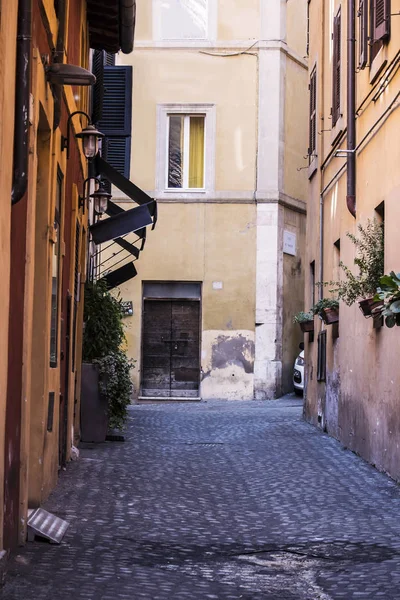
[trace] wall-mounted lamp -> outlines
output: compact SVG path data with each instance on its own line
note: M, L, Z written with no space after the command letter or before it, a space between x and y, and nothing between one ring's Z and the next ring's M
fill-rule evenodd
M46 77L49 83L61 85L91 86L96 83L96 77L89 71L81 67L74 65L59 63L55 63L45 67Z
M91 182L89 181L94 181L94 186L95 192L99 190L100 184L100 179L97 177L93 177L93 176L85 179L83 183L83 190L82 197L80 194L78 201L78 207L79 209L83 209L83 214L85 214L85 206L88 192L87 189L87 185Z
M86 117L88 121L88 126L74 137L82 139L82 147L85 157L89 160L95 157L98 151L98 143L100 139L104 137L104 134L97 130L95 126L91 124L91 118L83 111L74 111L69 117L67 123L67 138L62 137L61 144L61 150L67 149L67 159L69 159L70 153L70 126L71 120L75 115L80 114Z
M104 186L104 182L101 182L98 190L91 194L90 198L94 198L94 208L95 212L99 215L103 215L106 211L108 206L108 202L113 196L105 190Z

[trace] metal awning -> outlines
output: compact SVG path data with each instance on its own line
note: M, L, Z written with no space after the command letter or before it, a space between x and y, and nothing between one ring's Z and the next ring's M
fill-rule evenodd
M139 206L126 210L114 202L108 201L107 213L108 218L99 221L90 226L90 231L93 242L98 245L110 242L106 247L102 247L96 254L106 253L104 260L100 263L98 276L99 280L105 281L109 289L115 288L137 275L136 268L134 264L138 259L140 254L144 247L146 239L146 226L150 225L154 228L157 218L157 203L142 190L122 175L101 157L97 156L94 162L94 173L105 178L124 193ZM140 246L135 245L140 241Z
M157 206L156 202L142 190L121 174L106 161L97 155L94 165L96 173L104 177L124 193L139 206L126 211L114 203L109 202L107 213L110 217L91 225L90 230L93 240L96 245L119 238L131 232L136 232L151 224L154 230L157 218Z
M113 54L121 51L126 54L132 53L134 39L136 8L136 0L87 0L87 18L89 26L89 32L90 46L92 49L103 50Z
M132 262L125 265L111 272L104 276L99 279L101 281L105 281L107 285L108 289L112 289L118 286L135 277L137 273L134 263Z

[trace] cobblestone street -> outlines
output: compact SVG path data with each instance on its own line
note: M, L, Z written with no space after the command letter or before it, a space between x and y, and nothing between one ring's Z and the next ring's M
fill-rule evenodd
M327 436L302 421L302 402L290 395L282 400L269 402L225 402L156 404L132 407L125 443L112 442L81 450L80 461L70 464L45 508L68 520L71 525L60 547L41 542L28 543L11 562L2 596L6 600L77 600L143 599L148 600L259 600L400 599L400 487Z

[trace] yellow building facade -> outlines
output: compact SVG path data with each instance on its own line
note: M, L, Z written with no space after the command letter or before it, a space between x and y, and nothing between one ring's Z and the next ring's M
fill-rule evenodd
M134 54L118 58L116 64L133 67L132 135L129 170L131 179L159 203L157 229L147 238L145 255L140 260L137 277L119 288L122 299L133 303L133 315L126 317L129 354L137 361L134 373L136 398L178 397L239 399L272 398L292 389L292 363L298 351L299 334L292 324L292 314L302 305L304 276L302 258L305 249L306 171L302 169L307 145L307 122L306 1L291 0L283 6L280 1L238 0L234 10L228 0L195 0L185 3L138 0ZM114 189L114 201L125 207L126 198Z
M355 248L346 233L357 235L357 225L365 226L368 220L375 219L384 225L384 270L399 272L399 257L397 240L400 179L398 166L400 151L398 140L400 128L399 97L400 76L399 72L400 20L391 14L396 12L395 2L322 2L312 0L309 4L309 56L310 84L315 75L315 96L311 100L316 116L310 127L309 205L307 221L306 304L307 309L322 294L329 295L326 288L315 289L315 282L336 280L340 274L339 261L358 273L354 266ZM397 365L400 348L398 328L390 329L363 316L356 302L350 307L340 302L339 326L326 326L316 318L314 338L306 337L307 380L306 415L311 422L318 425L380 469L399 479L400 474L398 390L400 381ZM355 184L353 191L347 163L349 154L354 156ZM355 140L351 140L353 107ZM354 102L349 94L354 85ZM351 52L355 52L355 60L352 66Z
M79 439L80 388L83 310L83 300L89 231L89 215L93 210L87 185L88 163L77 136L91 120L90 87L96 79L90 72L90 47L111 52L132 50L134 23L134 5L119 13L119 2L103 4L84 0L2 0L0 18L0 190L0 275L1 279L0 358L0 572L7 553L26 540L28 509L40 506L54 488L60 472L70 459L73 446ZM103 26L104 16L113 12L121 19ZM124 40L120 39L120 24L130 24L124 31Z

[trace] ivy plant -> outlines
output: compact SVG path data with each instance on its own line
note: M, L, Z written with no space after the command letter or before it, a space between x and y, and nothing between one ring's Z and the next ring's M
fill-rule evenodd
M330 292L334 293L339 299L344 301L349 306L353 305L357 300L366 299L374 297L381 278L384 272L384 235L383 224L374 219L372 220L368 219L367 223L364 228L360 223L357 228L359 233L358 237L351 233L347 233L347 237L351 240L356 249L356 256L354 259L354 264L358 269L358 274L354 274L351 269L341 261L339 264L344 274L344 279L339 281L320 282L316 285L330 287Z
M133 386L130 373L135 361L129 360L123 347L126 340L124 332L122 304L121 300L113 296L108 290L105 282L99 281L95 283L88 283L85 288L83 349L83 361L98 365L100 386L100 391L106 395L108 401L109 423L111 428L122 428L127 418L127 406L130 404Z
M134 367L134 361L129 359L124 351L118 350L92 362L98 365L100 376L100 391L107 397L109 413L109 426L114 429L122 429L127 419L127 408L131 401L133 386L130 372Z

